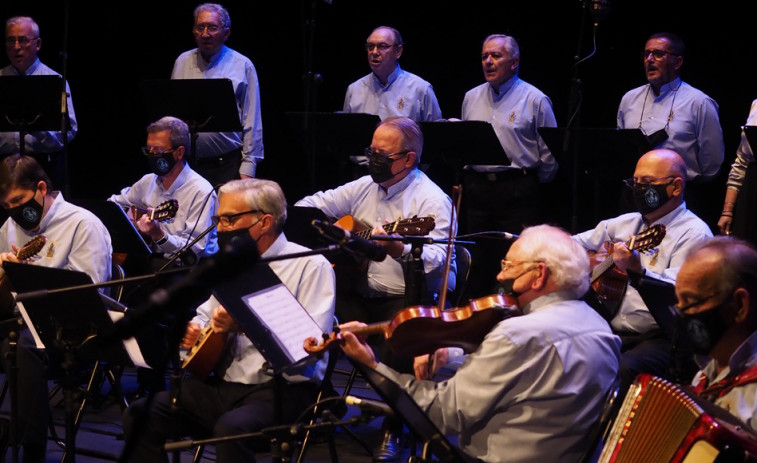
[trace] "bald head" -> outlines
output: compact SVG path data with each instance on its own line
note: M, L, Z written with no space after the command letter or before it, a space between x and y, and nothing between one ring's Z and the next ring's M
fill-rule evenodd
M636 171L650 172L646 176L659 178L672 176L679 177L684 181L686 177L686 166L684 160L675 151L667 149L656 149L648 152L639 158Z

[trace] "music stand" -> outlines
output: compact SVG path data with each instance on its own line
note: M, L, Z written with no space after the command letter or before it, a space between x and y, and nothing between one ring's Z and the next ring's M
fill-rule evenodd
M632 176L638 158L653 147L641 129L587 128L541 127L537 130L560 165L559 175L564 179L567 172L572 195L565 195L564 198L571 197L572 204L555 210L571 210L570 228L573 233L593 226L603 218L618 215L622 202L622 187L621 180ZM581 203L593 204L590 209L578 210ZM589 187L582 188L585 181Z
M199 132L242 132L242 126L232 83L230 79L149 79L141 82L141 88L145 113L149 123L168 115L179 118L188 124L190 130L191 142L189 157L192 164L197 160L196 143Z
M301 144L306 154L311 190L326 189L340 185L352 179L353 175L347 175L354 165L350 160L349 156L363 156L365 148L369 146L374 132L381 119L376 115L359 113L327 112L287 112L286 116L290 127ZM318 177L325 177L324 181Z
M457 447L451 444L428 416L401 386L377 371L360 362L350 359L351 363L366 380L381 398L390 406L397 416L401 418L408 427L410 431L424 443L424 453L421 457L423 462L430 462L431 456L435 456L441 463L471 463L477 460L466 454Z
M429 167L421 169L445 191L450 191L452 186L460 184L461 173L466 165L486 165L509 166L512 162L504 150L492 126L488 121L448 121L418 122L424 134L424 143L422 157L422 165Z
M93 287L75 291L54 291L66 288L92 284L91 278L84 272L8 262L3 262L6 276L17 293L17 306L38 348L46 350L51 358L62 357L66 422L65 453L71 460L76 452L75 436L78 423L73 404L75 387L74 380L80 364L104 361L130 366L138 365L144 362L133 338L124 342L97 346L94 341L100 333L106 333L112 330L114 323L98 291ZM55 364L60 362L50 361Z
M34 131L59 131L61 127L61 76L55 75L36 75L32 76L6 76L0 77L0 132L19 132L19 154L25 154L25 134ZM66 111L66 122L67 130L70 129L70 122Z
M124 266L128 262L138 262L142 264L148 260L152 253L150 248L127 215L122 206L112 201L97 199L82 199L74 202L97 216L110 233L114 257L122 254L122 262L116 262Z
M325 222L330 222L325 213L320 208L301 206L293 206L291 205L287 207L287 218L283 230L288 240L296 243L311 249L315 249L323 246L324 242L321 233L312 225L314 220L319 220Z

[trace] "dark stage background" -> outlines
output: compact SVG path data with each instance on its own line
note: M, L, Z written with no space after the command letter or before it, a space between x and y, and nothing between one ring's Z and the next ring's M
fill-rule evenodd
M279 181L291 202L312 191L306 156L286 120L286 112L304 110L303 76L308 69L322 74L314 110L332 111L341 109L346 85L369 72L362 44L373 27L384 24L398 28L406 41L400 65L432 83L445 117L459 117L464 92L484 81L478 56L483 38L490 33L502 32L514 35L521 45L521 77L551 96L559 126L567 123L568 99L574 56L582 37L581 57L592 51L591 23L581 24L584 13L581 1L489 1L443 2L423 0L345 1L276 0L223 2L232 17L232 34L227 45L251 58L260 78L266 159L259 169L259 176ZM139 90L140 80L169 77L175 57L195 45L191 34L193 2L138 1L124 2L71 2L66 15L65 2L31 1L1 3L0 16L4 20L19 13L35 17L42 30L41 61L61 72L61 54L66 21L69 29L67 71L80 131L69 147L71 194L76 198L106 196L135 181L146 171L146 162L138 149L144 142L145 121ZM578 67L584 94L581 116L582 126L613 127L618 103L624 92L645 82L639 54L649 33L667 29L683 36L689 51L683 70L683 79L713 97L719 104L726 146L725 178L739 140L739 126L745 122L750 103L757 95L754 73L757 45L749 34L751 18L734 3L709 2L697 5L689 1L612 0L610 15L598 24L596 55ZM557 208L553 221L568 226L564 212L569 208L570 196L566 182L554 184ZM310 43L314 51L310 65L305 50ZM712 201L722 201L723 184Z

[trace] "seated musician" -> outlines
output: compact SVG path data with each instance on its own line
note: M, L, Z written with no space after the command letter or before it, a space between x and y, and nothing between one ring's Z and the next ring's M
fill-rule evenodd
M437 383L400 374L375 360L372 350L347 329L342 331L346 353L392 379L405 388L443 433L457 433L460 447L469 454L485 462L575 461L589 446L589 431L599 417L607 393L616 380L620 351L620 342L603 319L590 307L579 299L588 289L588 256L566 232L552 226L542 225L525 229L510 248L497 278L516 299L524 315L507 318L493 327L477 350L468 356L463 364L449 380Z
M188 348L196 342L202 327L210 324L214 333L227 333L231 335L226 351L213 375L204 380L191 376L181 384L180 409L172 411L169 392L157 393L145 417L146 398L137 401L124 413L124 430L127 443L136 444L129 461L142 462L168 461L162 446L168 437L190 435L223 436L256 431L274 424L273 384L271 372L266 369L264 358L215 298L211 298L197 309L197 314L187 327L182 346ZM262 257L266 258L301 252L307 249L288 240L282 232L287 213L285 196L277 183L256 178L230 181L220 189L217 221L219 242L222 247L225 242L241 238L254 240ZM325 333L333 329L335 280L332 267L324 257L316 255L270 262L270 267ZM284 423L290 423L316 398L316 385L322 378L326 362L322 360L314 365L306 365L285 373L286 385L277 391L282 395ZM216 446L218 462L254 462L254 440L233 440Z
M299 201L294 205L320 208L329 217L338 218L349 216L373 229L371 234L386 235L383 225L402 219L434 216L435 227L427 236L439 239L448 238L451 226L456 231L457 223L450 224L452 205L450 198L418 168L423 146L423 135L417 123L408 118L395 116L384 119L375 130L369 150L369 175L328 191L320 191ZM403 270L403 258L409 257L411 246L398 241L378 241L386 247L388 257L381 262L370 262L366 269L341 272L337 265L338 286L336 312L339 320L358 320L368 323L390 320L396 313L410 306L434 303L406 297L406 276ZM428 293L438 293L442 285L443 269L446 257L446 247L442 244L425 244L422 250L422 259ZM374 461L393 461L399 458L401 426L386 420L383 441L374 453ZM383 343L379 345L381 361L403 372L412 372L412 359L394 358L387 346ZM454 289L455 272L454 265L449 276L449 289ZM343 284L349 278L352 284Z
M47 174L33 158L28 156L11 155L0 162L0 204L9 216L0 229L0 262L18 262L19 249L39 235L45 236L44 245L28 263L47 267L76 270L88 274L94 282L106 281L110 278L112 249L110 236L107 229L95 215L84 209L67 202L59 191L55 191ZM24 462L45 462L49 408L47 397L47 356L44 351L37 349L28 329L21 329L16 354L16 363L18 367L18 429ZM8 368L6 356L2 355L5 372ZM3 353L7 352L8 342L3 340ZM5 313L6 318L12 315Z
M693 381L695 392L725 409L738 418L753 431L757 433L757 250L747 242L729 237L716 237L693 251L681 267L675 284L679 311L683 313L687 333L702 368Z
M686 208L684 197L686 182L686 165L680 156L671 150L657 149L644 154L638 161L632 178L625 181L633 196L633 200L638 212L624 214L601 222L593 229L575 235L574 239L589 251L601 251L606 242L612 243L611 256L616 268L622 272L632 272L674 283L679 269L693 247L713 237L709 227L699 218ZM610 307L610 302L620 303L615 313L605 313L614 331L623 341L623 354L620 367L621 386L624 391L639 373L648 373L662 377L669 377L670 351L670 342L655 321L637 290L621 280L621 289L614 293L620 301L613 301L611 296L604 307ZM657 225L665 226L665 235L659 244L644 252L631 249L626 241L633 236L637 236ZM603 279L616 276L615 269L611 268L597 282L603 284ZM696 371L692 364L691 373Z
M169 257L187 245L212 225L211 218L217 206L217 196L211 184L197 173L188 165L186 158L190 143L190 133L186 123L174 117L166 116L150 124L147 128L147 144L143 149L152 173L146 174L133 185L122 189L120 193L112 195L109 199L126 208L135 208L136 226L145 238L154 252ZM212 231L192 246L193 255L189 262L217 252L215 231ZM142 213L162 206L173 200L177 202L179 208L162 223L157 220L150 220L149 213Z

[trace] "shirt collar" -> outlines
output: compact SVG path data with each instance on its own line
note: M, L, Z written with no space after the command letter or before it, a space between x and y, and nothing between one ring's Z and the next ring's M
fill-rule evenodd
M52 191L50 195L54 198L52 203L42 219L37 229L32 231L36 234L40 234L44 232L49 225L56 212L61 206L65 201L62 194L58 191Z
M11 66L10 67L15 75L33 75L35 71L36 72L39 67L41 63L39 59L40 58L37 58L34 63L33 63L28 67L24 73L20 73L15 67Z
M681 78L679 77L663 85L660 88L660 96L664 95L672 91L677 91L682 84Z
M181 171L177 177L168 189L165 189L160 178L156 173L155 178L155 183L164 191L169 194L173 194L179 187L185 183L187 178L190 174L191 168L186 161Z
M489 87L493 98L496 100L503 98L504 95L508 93L511 88L520 80L516 74L506 81L495 90L490 84Z
M373 76L374 82L381 88L389 88L399 77L403 72L400 67L398 62L394 71L388 76L387 81L387 85L383 86L380 82L377 76L374 73Z
M685 214L686 210L687 210L685 201L681 201L683 202L677 207L664 216L659 219L653 223L648 224L649 227L656 224L668 225L678 219L681 215Z
M559 302L577 299L571 291L563 290L561 291L555 291L539 297L533 300L522 309L523 315L536 312L544 309L545 307L554 303Z
M208 69L213 67L217 65L226 51L228 49L226 45L222 45L222 46L216 54L212 55L206 67L205 62L198 48L196 52L197 54L197 58L198 66L202 69Z
M260 256L263 258L272 257L283 254L285 248L288 241L284 233L282 231L278 236L271 246Z
M415 181L419 175L418 167L414 167L404 178L395 184L389 187L386 192L386 198L388 199L392 197L398 193L406 189L408 185ZM376 186L382 193L384 190L380 185L376 184Z

